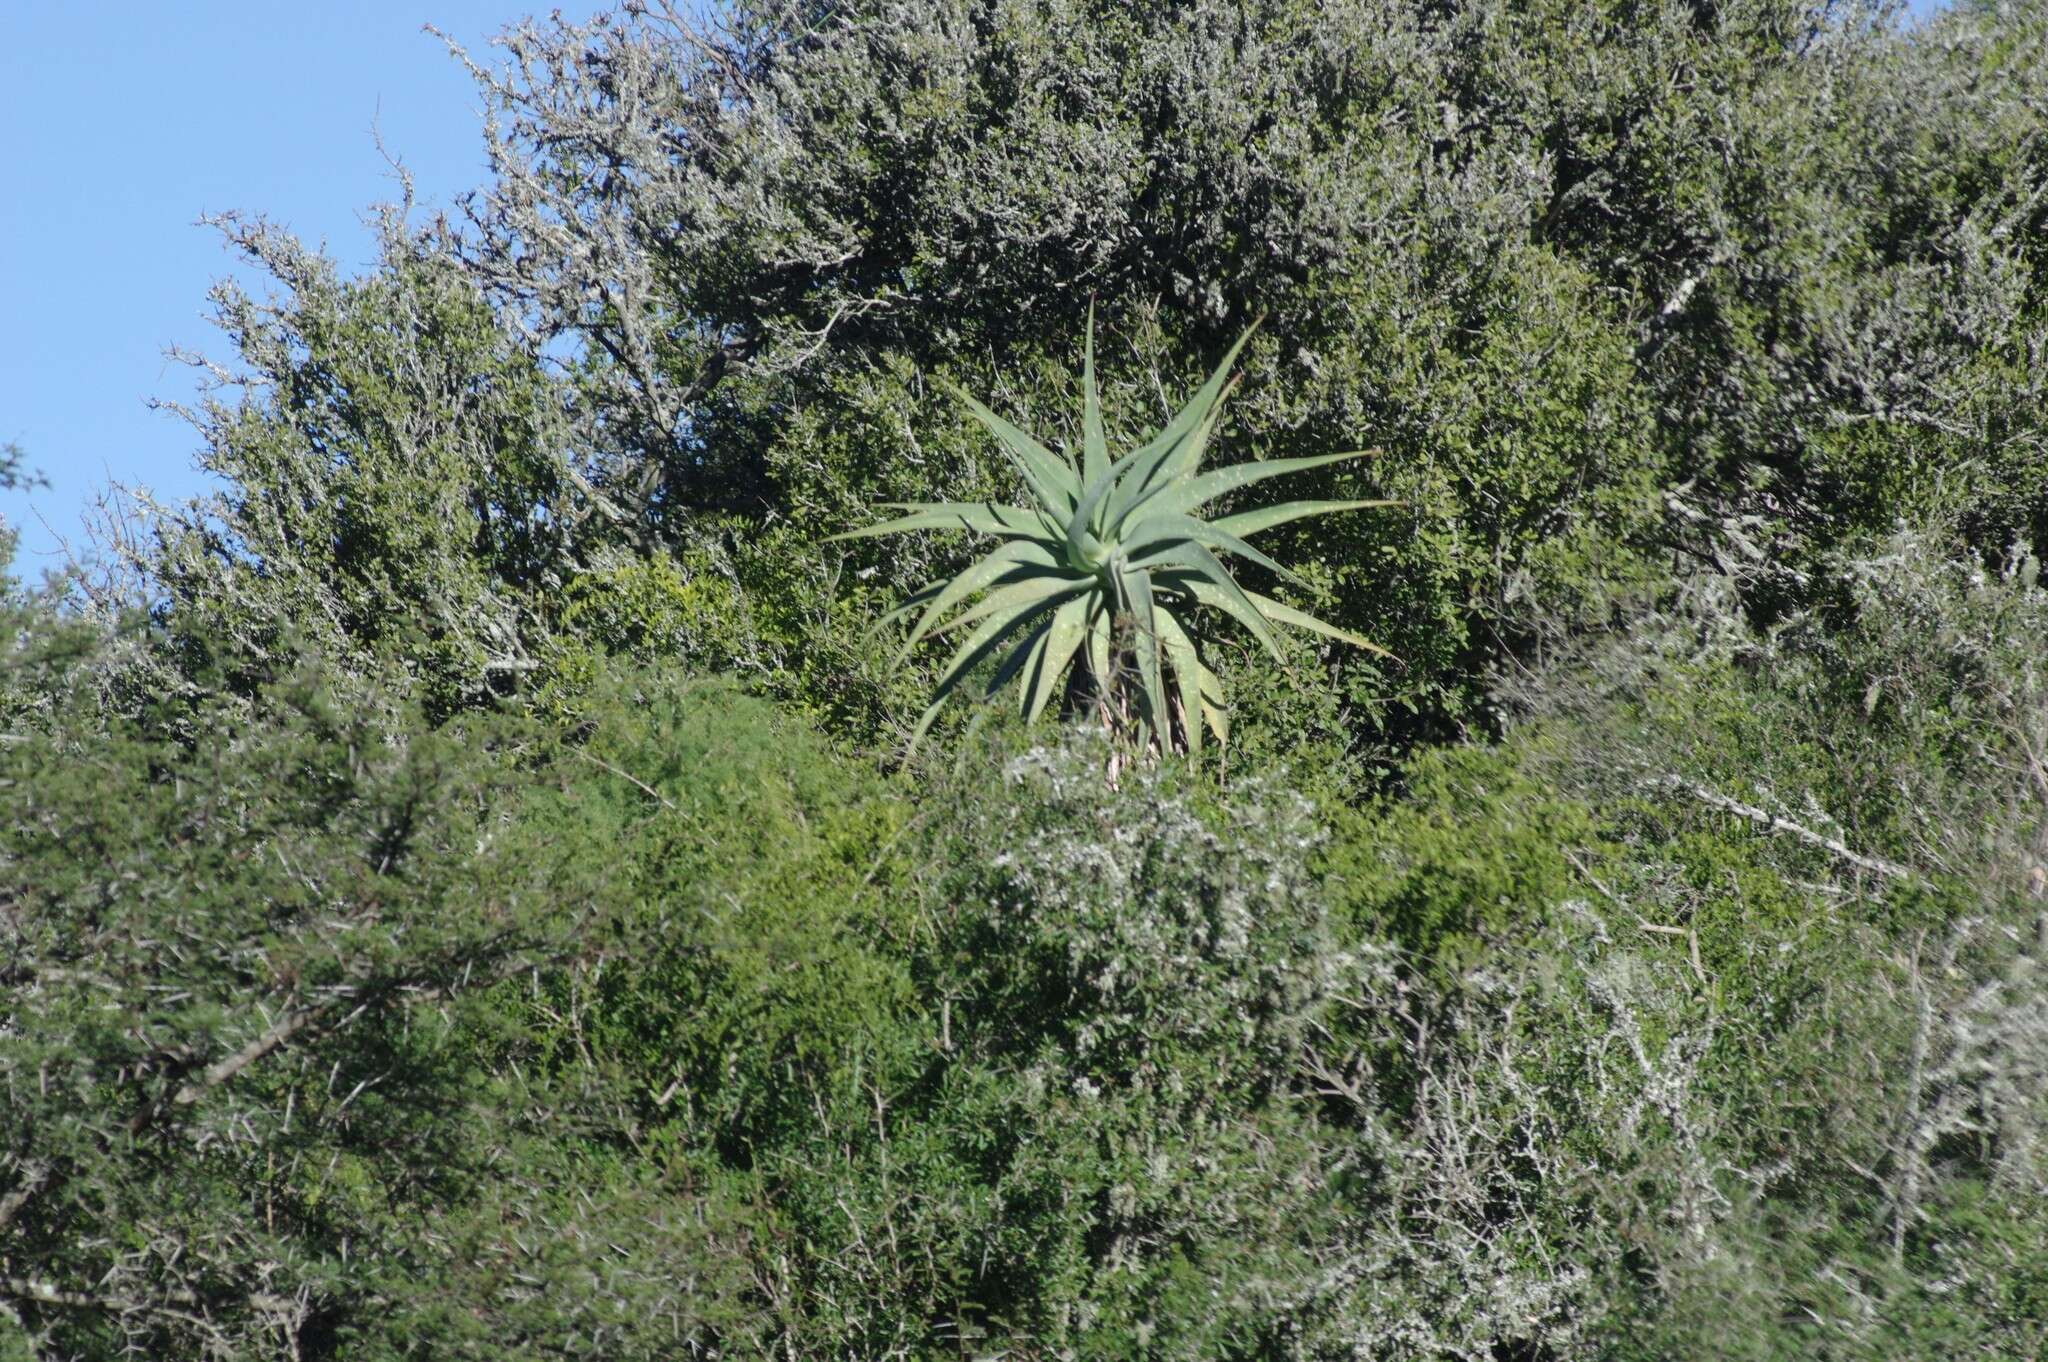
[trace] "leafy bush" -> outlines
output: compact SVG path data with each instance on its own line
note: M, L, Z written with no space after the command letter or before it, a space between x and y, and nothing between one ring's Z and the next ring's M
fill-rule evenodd
M1418 755L1377 803L1319 812L1279 767L1215 780L1170 766L1103 783L1100 732L1040 745L996 727L912 784L836 755L800 722L723 684L606 667L559 722L476 716L429 730L409 700L337 709L289 677L227 700L194 691L130 712L80 680L93 649L16 648L4 899L16 943L6 979L5 1289L23 1337L62 1357L132 1346L237 1355L955 1355L963 1347L1045 1356L1308 1357L2019 1356L2038 1349L2048 1217L2048 1014L2040 1006L2039 669L2031 647L2048 610L2028 567L1978 578L1906 544L1841 565L1842 600L1758 634L1724 592L1543 674L1507 742Z
M155 511L129 562L149 619L115 629L103 598L0 595L0 1356L1553 1359L2013 1358L2048 1353L2048 710L2042 504L2043 14L1974 4L1910 30L1859 6L1337 3L815 5L759 0L704 34L662 5L514 30L485 85L494 173L461 232L385 218L379 267L356 280L262 224L227 224L284 293L217 295L247 383L196 414L220 495ZM1092 306L1105 319L1107 450L1263 310L1221 462L1260 469L1359 442L1383 458L1306 470L1313 499L1402 498L1401 514L1271 527L1302 607L1399 652L1401 667L1277 636L1278 660L1219 634L1201 656L1238 706L1223 761L1103 775L1103 738L984 715L899 772L865 759L928 678L892 676L870 626L958 565L922 534L821 558L814 545L877 500L998 501L1022 480L932 388L956 381L1056 442L1096 444L1062 347Z
M1384 450L1367 475L1332 469L1301 495L1399 497L1408 509L1295 533L1270 551L1315 583L1304 604L1405 660L1338 655L1319 684L1348 708L1354 744L1487 723L1485 672L1548 618L1599 627L1683 562L1769 554L1790 570L1756 583L1760 609L1803 604L1816 554L1904 515L1954 519L1991 554L2039 520L2041 287L2040 14L1983 6L1909 33L1861 6L1655 4L1615 16L1564 4L1433 7L1360 0L1333 8L1273 0L1187 6L848 5L821 27L796 0L721 9L706 28L665 5L508 32L502 69L480 68L497 170L458 248L473 276L535 332L589 348L576 388L638 464L621 483L676 542L729 515L816 538L855 522L874 501L1013 500L1018 484L931 389L950 378L1048 438L1077 404L1064 353L1091 305L1104 322L1107 411L1159 411L1256 314L1271 321L1245 353L1240 428L1258 437L1224 456L1282 458L1363 445ZM936 543L853 558L877 614L959 564Z
M360 280L343 280L331 262L266 223L223 222L228 238L277 282L283 296L258 301L231 282L216 287L217 319L237 350L236 399L211 398L189 416L205 442L199 463L223 488L184 506L144 508L154 545L144 551L150 592L169 633L165 645L189 673L264 675L271 657L309 648L348 673L410 674L440 715L516 692L543 663L558 592L620 537L582 472L567 395L468 282L388 216L382 226L383 265Z
M783 764L789 733L728 692L616 677L593 689L582 727L566 734L488 715L430 729L413 701L352 682L344 705L308 678L285 676L236 699L183 695L137 712L108 711L82 679L102 650L35 624L13 654L8 694L59 696L56 704L16 705L0 768L10 799L0 850L0 901L11 939L0 999L0 1071L7 1083L0 1255L10 1322L41 1356L96 1357L131 1349L177 1356L668 1356L711 1329L758 1330L745 1255L753 1202L697 1170L651 1122L669 1099L620 1081L640 1054L613 1033L594 1054L577 1027L583 1009L611 986L606 962L629 951L673 962L727 943L721 896L666 902L651 919L632 854L696 855L727 895L754 883L810 906L809 845L727 778L681 807L620 766L634 724L692 713L719 750ZM782 939L747 934L734 949L758 979L796 987ZM767 1065L786 1057L741 976L731 991ZM873 1008L889 994L824 960L807 977ZM709 762L647 773L672 785L719 775ZM744 1111L772 1088L766 1073L725 1100ZM636 1033L644 1046L664 1043L657 1013ZM709 1084L692 1083L689 1109L719 1100ZM725 1051L695 1060L723 1072Z

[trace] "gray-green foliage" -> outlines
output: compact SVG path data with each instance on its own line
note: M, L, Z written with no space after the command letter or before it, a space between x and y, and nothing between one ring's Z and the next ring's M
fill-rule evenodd
M400 660L443 711L509 692L543 664L550 615L565 584L616 531L582 486L571 403L528 348L510 334L471 283L388 214L381 225L382 262L359 279L344 279L331 262L265 222L222 221L230 242L268 273L276 293L258 299L230 281L215 288L217 320L235 348L235 370L216 369L231 397L213 396L189 416L204 441L198 463L224 487L187 505L157 508L147 521L156 542L146 560L176 647L222 654L182 666L262 669L268 653L310 647L350 672Z
M412 701L355 683L339 706L294 679L136 701L80 682L96 651L26 624L9 631L0 905L7 915L0 1282L16 1333L53 1357L105 1357L121 1346L225 1356L957 1356L959 1349L1156 1357L2012 1357L2039 1351L2047 1244L2048 1016L2041 1011L2041 590L2026 569L1975 577L1905 544L1842 564L1843 599L1761 634L1713 594L1532 684L1508 743L1420 755L1385 799L1356 811L1312 807L1280 770L1215 783L1171 764L1103 788L1099 731L1019 749L986 735L954 772L885 780L731 687L610 668L585 684L572 727L472 716L430 729Z
M834 1339L915 1350L913 1315L969 1330L986 1348L1168 1357L1815 1357L2024 1356L2040 1348L2048 1077L2038 776L2042 594L2027 572L1978 578L1907 543L1840 565L1854 614L1823 629L1818 612L1759 635L1720 597L1577 666L1560 662L1534 715L1504 747L1455 749L1416 760L1399 795L1328 826L1281 782L1252 781L1222 799L1167 771L1104 791L1098 752L1062 741L1013 758L979 798L939 797L942 840L921 1027L938 1075L888 1094L888 1147L826 1175L848 1223L825 1218L823 1298L867 1304ZM927 1268L858 1250L891 1235L926 1246ZM1889 786L1898 807L1829 821Z
M1670 1135L1649 1146L1665 1171L1627 1189L1621 1203L1643 1221L1670 1212L1651 1275L1623 1274L1608 1351L1629 1358L1712 1352L1729 1357L2025 1356L2042 1348L2042 1210L2048 1191L2048 1022L2037 981L2048 960L2041 667L2032 641L2048 623L2034 561L2021 554L2001 574L1945 561L1923 541L1906 536L1832 561L1836 598L1761 635L1742 628L1712 594L1536 687L1528 772L1605 812L1604 848L1582 835L1575 853L1584 909L1606 919L1612 954L1636 957L1627 974L1669 1044L1695 1047L1689 1070L1658 1088Z
M820 556L815 545L880 501L1013 500L1021 483L935 387L953 379L1057 445L1079 406L1066 352L1092 301L1101 317L1112 438L1155 425L1253 314L1271 319L1247 351L1228 463L1374 445L1381 458L1304 475L1302 496L1400 499L1401 512L1279 528L1267 550L1303 579L1245 584L1387 646L1399 659L1292 644L1286 668L1226 649L1204 663L1255 706L1243 742L1283 747L1305 729L1362 759L1380 743L1493 718L1484 669L1549 627L1599 628L1692 563L1771 562L1747 595L1764 612L1810 601L1830 543L1904 518L1943 520L1989 555L2041 523L2041 14L2027 5L1957 14L1909 35L1854 5L1816 14L1789 0L1629 9L1236 0L1185 6L840 6L826 23L780 0L716 10L708 32L663 5L508 32L503 69L483 69L494 170L460 234L388 232L384 268L349 284L273 231L240 231L288 291L275 311L230 296L222 314L255 382L249 402L202 418L230 502L175 536L161 569L257 649L276 630L367 639L427 602L405 651L452 706L582 667L581 653L669 638L697 664L742 669L847 731L873 737L919 683L892 679L867 626L961 562L941 538ZM580 611L593 636L551 641L554 607Z
M1409 509L1296 534L1276 557L1301 566L1320 614L1388 646L1407 666L1339 654L1334 685L1355 714L1382 718L1401 705L1469 717L1478 667L1547 614L1598 624L1672 559L1771 553L1786 570L1759 603L1801 599L1810 557L1844 530L1926 512L1955 514L1987 545L2038 519L2041 163L2041 16L2031 6L1956 17L1909 36L1864 9L1761 0L1705 6L1307 4L1276 0L1149 6L921 1L911 6L736 4L705 32L668 7L508 33L503 70L484 70L498 178L472 202L469 268L537 332L589 343L578 386L632 463L617 485L680 539L712 511L767 522L761 552L776 562L879 501L1007 500L1016 484L930 392L930 376L950 376L1043 433L1073 404L1062 353L1093 298L1110 342L1110 410L1155 408L1255 313L1272 320L1245 358L1241 452L1281 458L1366 443L1385 449L1365 488L1338 472L1307 495L1394 495ZM953 565L936 546L855 560L874 610Z
M8 927L0 988L0 1338L41 1358L190 1357L671 1356L712 1325L746 1334L745 1204L687 1195L692 1175L649 1139L633 1091L605 1068L553 1059L571 1038L547 1025L593 985L635 914L636 885L616 868L662 807L605 758L617 714L674 714L675 689L622 678L570 736L490 716L432 728L400 688L285 675L227 696L188 692L122 711L84 681L103 646L86 627L9 615L0 763L0 919ZM749 711L715 689L690 702L726 715L737 738ZM784 840L766 851L800 859L804 848Z
M38 485L40 476L27 466L25 454L17 444L10 443L0 444L0 491L24 490ZM18 542L18 531L0 517L0 573L4 574L10 564ZM0 587L6 584L5 575L0 576Z
M1284 787L1243 789L1215 819L1165 772L1132 776L1116 794L1102 791L1100 735L1032 750L1008 762L1000 776L1001 799L956 822L938 889L942 1075L930 1118L978 1172L980 1224L966 1223L958 1251L994 1244L961 1313L993 1349L1024 1347L1086 1355L1243 1356L1274 1346L1324 1289L1327 1270L1345 1259L1345 1219L1330 1182L1342 1145L1288 1089L1295 1058L1321 1015L1357 972L1307 872L1319 831L1307 804Z
M381 265L355 281L265 228L233 229L286 293L221 302L249 387L199 416L221 497L156 519L154 624L135 637L12 602L0 650L0 1356L878 1357L2007 1359L2048 1351L2048 1079L2045 602L2026 543L2042 524L2042 11L1979 5L1906 35L1857 7L1539 4L767 4L703 37L665 9L516 31L490 94L496 171L462 240L387 227ZM886 778L812 728L868 739L917 695L865 631L955 562L936 536L823 560L811 548L878 500L1002 500L1023 481L937 388L955 381L1049 439L1073 443L1068 346L1092 300L1104 321L1106 444L1157 422L1255 312L1228 467L1370 443L1383 458L1310 471L1306 497L1401 497L1401 512L1275 528L1300 606L1391 645L1407 669L1281 637L1286 669L1223 634L1203 660L1244 701L1227 768L1142 771L1105 790L1098 736L988 729ZM1498 735L1413 751L1370 787L1368 762L1402 706ZM786 711L692 668L764 683Z

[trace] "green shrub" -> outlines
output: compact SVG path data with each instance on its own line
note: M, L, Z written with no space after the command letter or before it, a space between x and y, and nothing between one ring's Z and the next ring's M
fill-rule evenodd
M746 1339L769 1329L752 1278L760 1186L721 1176L681 1132L706 1129L743 1142L749 1120L772 1120L785 1064L831 1057L861 1018L892 1006L884 974L858 971L859 944L812 919L825 884L860 885L889 812L853 807L806 840L805 815L835 788L827 756L792 766L791 728L730 691L611 672L586 696L584 726L565 732L486 714L430 727L414 698L354 679L340 702L312 678L288 675L227 698L189 691L134 710L107 706L89 676L106 650L74 627L16 618L7 685L13 731L0 747L0 897L13 942L0 984L5 1322L40 1355L295 1356L670 1356L708 1336ZM624 961L664 970L723 951L729 976L696 973L740 1040L715 1049L716 1016L680 1050L663 1028L689 1000L625 1021L647 994L617 990ZM704 741L643 765L648 723L681 726L686 715ZM694 865L705 887L687 899L653 871ZM660 1096L681 1063L692 1084L684 1102ZM798 1019L777 1027L775 988ZM783 790L761 778L796 771Z
M723 682L602 664L558 723L474 714L431 728L414 702L352 681L347 707L289 676L223 698L195 688L140 706L91 679L106 651L23 619L9 660L3 899L13 935L1 1036L5 1301L19 1337L58 1357L148 1350L262 1356L957 1356L962 1348L1030 1355L1257 1358L2026 1356L2042 1347L2048 1060L2038 842L2044 597L2027 564L1979 575L1905 542L1838 564L1835 599L1759 633L1722 591L1526 680L1507 740L1413 756L1383 798L1352 811L1317 810L1282 768L1125 770L1111 787L1103 737L990 725L912 781L838 755L805 720Z

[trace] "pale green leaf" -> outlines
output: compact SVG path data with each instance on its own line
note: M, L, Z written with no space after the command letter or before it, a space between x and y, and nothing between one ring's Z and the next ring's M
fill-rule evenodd
M1244 511L1208 522L1218 530L1239 536L1247 536L1306 517L1354 510L1389 507L1403 504L1397 500L1302 500Z
M821 542L826 543L921 530L967 530L1002 537L1032 537L1050 540L1047 523L1042 517L1018 508L981 503L882 503L883 509L905 509L910 513L895 519L829 536Z
M943 386L967 406L980 422L994 435L1048 515L1064 522L1080 497L1080 486L1073 468L1064 460L1047 449L1033 437L1001 417L956 384L944 380Z
M1192 761L1199 762L1202 699L1201 690L1202 667L1195 645L1169 609L1157 609L1155 613L1155 624L1177 683L1188 753Z
M1113 639L1114 607L1112 602L1097 596L1091 598L1091 611L1088 641L1088 663L1099 692L1107 699L1113 682L1111 651Z
M1149 574L1128 564L1118 564L1116 577L1124 609L1132 617L1135 634L1133 645L1141 681L1145 706L1154 730L1163 735L1169 730L1164 725L1166 712L1161 674L1160 642L1156 626L1154 604Z
M1144 503L1148 515L1188 513L1224 494L1270 478L1373 455L1377 451L1349 451L1333 454L1235 464L1196 475L1179 484L1168 487ZM1136 505L1121 509L1112 526L1130 511L1136 509Z
M1223 565L1203 545L1182 541L1165 546L1150 555L1140 566L1180 569L1192 579L1202 580L1217 598L1213 603L1240 621L1268 650L1276 660L1282 660L1282 655L1263 615Z
M913 649L939 622L946 612L977 591L1001 581L1006 575L1025 569L1057 570L1059 566L1038 540L1012 540L1001 545L989 554L948 581L932 600L918 623L906 640L892 665L900 665Z
M1097 578L1072 574L1061 570L1002 585L933 630L933 634L944 634L987 617L1042 601L1062 601L1075 594L1087 594L1099 590Z
M1261 324L1256 320L1229 350L1214 372L1154 439L1120 460L1124 493L1112 505L1112 522L1122 518L1139 498L1156 489L1157 481L1184 462L1176 457L1203 425L1211 425L1236 359ZM1205 443L1207 431L1201 431L1200 440Z
M1027 722L1035 721L1048 703L1060 677L1064 675L1084 640L1090 599L1083 597L1066 602L1055 611L1045 633L1043 645L1026 670L1023 685L1023 713Z
M1083 382L1084 403L1082 481L1085 488L1106 480L1110 466L1094 364L1094 304L1090 301L1084 345Z
M989 697L996 695L1012 680L1023 674L1027 675L1034 660L1042 656L1049 637L1052 617L1042 617L1033 612L1038 619L1030 635L1007 655L988 684L985 694Z
M1300 628L1391 659L1394 655L1363 637L1255 592L1240 590L1240 594L1272 623ZM1205 605L1231 611L1223 594L1210 584L1191 575L1176 573L1168 581L1173 588L1184 591Z
M1185 515L1149 515L1128 530L1123 541L1127 554L1141 562L1148 554L1178 541L1191 541L1213 549L1235 554L1264 567L1288 581L1300 581L1294 573L1245 541L1213 524Z

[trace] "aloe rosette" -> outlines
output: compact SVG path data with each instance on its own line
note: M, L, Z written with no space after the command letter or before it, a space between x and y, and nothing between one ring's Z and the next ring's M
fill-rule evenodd
M946 665L934 696L911 735L915 746L948 698L986 659L1008 648L987 687L991 697L1016 680L1026 721L1039 717L1070 667L1082 656L1104 694L1112 688L1114 655L1127 645L1134 657L1142 722L1165 741L1172 730L1167 681L1174 682L1188 752L1198 754L1203 722L1223 742L1229 730L1220 681L1202 659L1195 606L1208 606L1238 622L1279 660L1275 627L1293 626L1384 655L1385 649L1345 630L1239 585L1218 555L1243 557L1290 581L1295 575L1246 541L1250 535L1310 516L1396 504L1386 500L1302 500L1206 519L1197 513L1220 497L1268 479L1368 456L1370 450L1253 462L1203 470L1202 461L1230 386L1230 369L1257 325L1236 342L1212 375L1163 429L1119 458L1109 455L1095 377L1092 314L1084 347L1082 433L1079 468L954 384L947 387L992 435L1030 494L1029 506L950 502L883 503L899 517L830 537L839 540L939 529L970 530L1002 541L971 566L920 591L883 623L918 616L895 662L899 666L926 637L968 629Z

